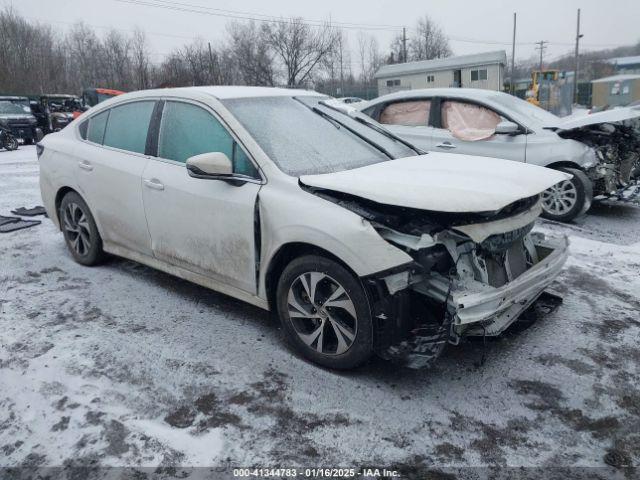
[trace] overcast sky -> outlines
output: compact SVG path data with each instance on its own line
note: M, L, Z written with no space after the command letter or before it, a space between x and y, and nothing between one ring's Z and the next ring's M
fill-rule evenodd
M13 5L14 9L29 19L51 23L55 28L66 29L74 22L81 21L96 27L111 27L128 30L138 26L147 32L155 61L160 61L171 50L198 37L215 45L223 38L225 25L231 18L200 13L173 10L123 2L162 3L193 10L198 6L216 10L201 10L220 15L237 15L252 16L267 15L287 17L299 16L309 20L327 20L372 25L384 25L383 29L363 31L378 38L382 52L387 52L390 40L397 32L392 26L413 28L417 17L428 14L438 22L450 39L454 55L504 49L510 57L514 10L518 15L516 58L525 59L537 55L533 42L541 40L550 41L544 56L551 59L573 50L576 30L576 11L580 6L582 13L583 51L637 43L640 39L640 1L618 0L585 0L581 1L551 0L520 1L478 0L455 1L439 0L398 0L370 1L323 0L315 1L291 0L235 0L231 2L202 0L0 0L0 6ZM354 70L359 68L355 52L359 25L348 29Z

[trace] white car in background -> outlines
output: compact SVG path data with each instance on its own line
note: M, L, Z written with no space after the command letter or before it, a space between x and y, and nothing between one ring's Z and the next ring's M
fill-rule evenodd
M625 190L637 182L640 172L640 137L636 119L640 116L640 108L626 108L566 119L560 118L530 103L505 93L487 90L450 88L438 89L409 90L383 96L367 102L359 103L353 106L376 120L393 132L426 151L451 152L506 159L547 167L571 174L573 178L551 188L543 194L543 216L558 221L569 221L589 209L593 197L623 199L627 197Z
M100 103L60 132L49 135L38 146L41 194L50 219L61 229L72 257L83 265L98 265L106 252L137 261L277 313L292 345L310 360L332 368L351 368L367 360L372 353L418 366L437 358L447 341L454 344L467 335L499 335L542 295L561 269L568 255L566 239L548 239L530 232L541 210L539 193L570 176L539 167L474 156L424 154L359 113L343 114L325 101L329 98L311 91L242 87L195 87L134 92Z

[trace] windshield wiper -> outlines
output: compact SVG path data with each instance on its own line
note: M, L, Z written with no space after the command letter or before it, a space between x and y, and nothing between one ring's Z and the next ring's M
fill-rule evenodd
M336 124L344 128L351 133L357 137L375 148L391 159L396 159L387 149L365 136L355 130L344 123L335 118L329 114L314 106L307 105L297 97L291 97L300 103L304 106L320 116L331 123L335 125Z
M426 153L412 144L399 137L385 129L363 118L358 116L354 117L348 116L358 122L393 140L403 145L417 153L419 156ZM321 101L318 103L328 108L343 114L346 114L343 111L323 101Z

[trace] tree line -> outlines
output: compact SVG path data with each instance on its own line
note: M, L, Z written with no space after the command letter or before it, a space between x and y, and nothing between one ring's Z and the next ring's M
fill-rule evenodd
M140 29L124 32L113 28L99 36L95 29L83 23L77 23L63 33L49 25L31 22L8 8L0 12L0 94L80 93L85 87L104 87L127 91L159 87L210 85L250 85L316 88L327 93L336 94L371 89L375 91L375 73L382 64L403 61L397 37L391 44L389 54L383 54L376 38L363 32L356 34L354 49L349 43L349 37L340 29L328 23L318 26L309 25L301 19L285 19L268 23L234 22L227 23L224 37L214 44L197 40L175 49L161 61L155 61L147 35ZM451 55L448 39L437 25L426 16L419 20L406 43L407 60L418 60Z

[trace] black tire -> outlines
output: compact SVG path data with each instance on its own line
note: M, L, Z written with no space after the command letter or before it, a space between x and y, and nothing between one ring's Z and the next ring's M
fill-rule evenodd
M60 205L59 214L59 218L65 241L70 252L76 262L86 266L92 266L97 265L104 261L106 255L103 250L103 244L94 219L86 203L78 193L74 192L69 192L63 198Z
M562 167L556 170L571 174L573 177L569 180L558 185L564 185L574 193L571 198L575 198L575 202L569 209L564 206L564 210L554 208L553 191L559 186L555 186L543 192L543 211L541 216L548 219L560 222L569 222L585 212L590 208L593 197L593 185L591 181L584 172L578 169Z
M371 357L373 350L373 326L368 299L359 279L337 262L318 255L306 255L293 260L284 270L278 282L276 294L277 311L288 341L301 355L320 365L335 369L352 369L365 362ZM311 275L322 280L317 281L314 298L317 309L307 294L306 299L301 278L311 279ZM309 316L292 318L291 313L296 311L289 304L290 293ZM304 342L301 335L307 334L308 339L317 331L322 331L310 344ZM350 300L349 308L325 306L325 303L343 303ZM331 295L337 291L336 285L343 287L345 293L336 297L334 301L330 301ZM302 298L296 297L296 289L303 292ZM355 320L349 311L356 313ZM347 343L347 351L341 351ZM309 317L317 313L316 319ZM309 329L309 335L304 329ZM338 338L339 333L343 343Z
M4 144L4 148L8 151L13 151L18 149L19 147L19 143L17 139L11 135L12 136L9 135L5 136Z

